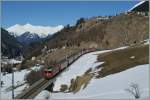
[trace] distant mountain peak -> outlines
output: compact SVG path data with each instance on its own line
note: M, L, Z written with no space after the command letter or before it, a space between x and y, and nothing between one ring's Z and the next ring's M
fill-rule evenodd
M44 38L49 35L51 35L61 30L61 28L62 30L64 26L63 25L53 26L54 27L50 26L38 26L32 25L29 23L28 23L24 25L17 24L12 26L8 28L7 27L7 31L9 31L9 32L14 34L14 36L20 36L26 32L30 32L31 34L36 33L38 35L40 36L38 37Z

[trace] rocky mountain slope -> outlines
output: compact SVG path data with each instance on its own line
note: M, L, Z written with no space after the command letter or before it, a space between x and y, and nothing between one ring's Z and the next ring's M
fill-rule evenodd
M116 16L110 17L106 19L99 17L93 18L87 19L89 20L84 19L80 19L78 20L76 25L71 27L67 26L61 31L54 35L53 38L46 42L46 45L50 48L54 48L63 47L64 45L71 46L75 45L78 46L86 47L91 46L88 44L96 44L98 48L104 48L102 49L110 48L114 48L126 45L129 45L133 43L137 43L144 39L148 38L148 17L143 16L135 14L126 14L122 13L122 14Z
M12 58L10 57L14 57L19 56L22 51L22 46L16 39L16 38L10 35L9 32L2 28L1 29L1 46L2 50L1 48L2 52L2 56L6 56Z
M36 33L32 34L29 32L25 32L25 33L21 35L18 37L17 36L17 40L23 44L26 44L27 45L33 42L37 41L41 39Z
M26 61L28 58L29 62L31 58L35 56L36 58L42 57L42 59L47 56L42 51L44 47L47 47L47 50L50 50L56 48L60 49L61 48L65 47L69 48L73 48L73 47L82 49L83 48L89 48L94 46L95 47L101 49L109 49L116 48L122 46L128 46L138 44L143 40L148 39L148 17L134 13L122 13L120 14L115 16L101 17L102 16L90 18L89 19L81 18L77 21L76 25L72 26L67 25L63 29L44 41L37 42L32 44L29 49L30 53L27 53L26 57Z
M54 49L59 49L68 48L66 49L73 48L79 48L77 49L89 48L93 47L101 49L111 49L123 46L128 46L137 45L141 43L141 41L148 39L149 34L149 28L148 30L149 23L149 19L146 13L147 13L147 6L141 4L146 4L139 2L141 3L137 4L138 6L134 7L135 11L121 13L114 16L105 16L107 17L101 16L95 16L91 18L80 18L76 23L74 26L67 25L60 31L56 33L52 36L43 41L33 43L29 48L27 54L25 58L30 61L31 57L37 57L39 60L41 56L42 58L40 59L45 59L48 55L44 53ZM138 8L139 6L143 8L144 8L144 11L140 12ZM45 52L41 51L45 48ZM55 55L60 55L56 53L55 53ZM55 56L52 57L55 58ZM69 54L64 54L67 55ZM50 60L52 59L47 59Z

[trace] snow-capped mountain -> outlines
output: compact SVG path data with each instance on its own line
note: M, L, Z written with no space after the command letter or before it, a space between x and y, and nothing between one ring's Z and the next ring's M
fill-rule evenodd
M49 35L51 35L59 31L63 28L63 25L53 26L55 27L47 26L35 26L28 23L29 24L21 25L17 24L8 28L7 27L7 32L8 30L11 34L12 35L17 36L15 37L20 36L26 32L30 32L30 34L37 34L40 38L44 38L48 36Z
M18 41L25 45L27 44L31 44L29 43L34 42L42 39L52 35L53 34L61 30L63 27L62 25L54 26L56 27L46 26L34 26L30 24L21 25L17 24L15 25L8 28L7 27L7 32L8 30L10 34L16 37Z
M41 39L38 35L39 34L33 33L32 34L29 32L25 32L25 33L17 37L17 40L22 43L25 44L31 44L29 43L37 41Z

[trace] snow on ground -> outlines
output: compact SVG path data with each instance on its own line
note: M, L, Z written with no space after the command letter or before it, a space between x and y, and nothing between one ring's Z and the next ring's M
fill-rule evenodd
M15 96L21 93L26 86L29 86L25 83L24 79L26 75L27 74L32 70L36 70L37 70L43 66L38 67L36 66L35 66L31 68L31 70L26 69L25 70L17 71L14 72L14 84L15 88L16 86L20 86L15 89L14 88L14 92ZM5 82L4 83L4 84L1 88L1 99L12 99L12 94L11 90L12 82L12 73L10 73L5 75L4 76L2 72L1 74L1 81Z
M60 75L58 75L60 76L56 79L54 89L53 87L54 91L60 90L59 89L61 84L65 83L66 84L68 83L69 84L71 79L77 77L75 76L80 75L85 74L83 73L89 69L89 68L93 67L93 68L103 63L104 62L96 62L97 60L97 56L99 56L95 54L98 54L110 51L111 50L106 50L104 51L100 51L89 53L80 57L80 58L71 65L70 65L68 69ZM47 96L48 92L44 92L46 91L45 89L43 93L43 91L38 94L35 98L36 99L44 99L49 96ZM50 96L50 93L49 94Z
M148 39L143 41L146 43L144 43L145 45L149 44L149 42L150 40Z
M37 100L35 99L41 100L45 100L49 98L50 98L50 92L46 90L44 90L33 99Z
M98 56L97 54L103 53L111 51L116 50L127 48L127 46L123 47L122 47L111 50L108 50L98 51L90 53L87 54L82 56L76 61L71 65L69 67L67 70L67 71L64 72L60 75L59 76L56 80L55 83L53 90L56 91L58 91L60 89L60 85L62 85L64 83L69 85L70 83L70 81L71 79L77 77L75 76L79 76L83 74L85 73L83 72L86 72L89 68L93 67L93 68L105 62L96 62L97 60L97 56ZM43 92L40 93L35 97L36 99L40 98L41 100L42 96L43 96L43 100L45 97L43 95Z
M148 45L150 40L150 39L147 39L140 41L141 44Z
M131 83L135 83L139 85L140 89L143 93L142 94L142 98L148 98L149 88L149 65L147 64L145 65L140 65L122 72L116 74L110 75L101 79L92 79L88 86L83 90L81 90L75 94L69 93L54 93L50 94L49 92L49 100L54 99L96 99L102 98L104 99L115 98L113 99L125 98L129 99L130 98L134 98L133 96L126 91L124 90L130 88ZM127 45L126 47L122 47L110 50L106 50L89 53L80 57L77 61L76 61L65 71L57 78L55 82L54 91L60 90L59 89L61 84L65 84L70 85L70 81L71 79L77 77L75 76L81 75L90 68L92 67L93 68L103 63L104 62L100 62L96 63L97 55L98 54L116 50L123 49L127 48ZM36 95L36 99L45 99L44 95L46 95L48 98L47 93L48 95L47 91L45 94L41 92L37 97ZM131 58L133 58L132 55Z
M115 49L109 50L98 51L90 53L87 54L80 57L76 62L69 66L69 69L65 72L62 73L57 79L55 83L54 90L54 91L58 91L60 89L60 85L65 84L70 85L70 81L71 79L77 77L75 76L79 76L83 74L84 74L84 71L85 73L88 69L93 67L93 68L105 62L97 62L97 56L98 56L97 54L103 53L116 50L124 49L128 47L129 46L123 46L125 47L120 47Z
M8 64L18 64L22 62L21 60L11 59L5 58L0 59L3 61L1 63L5 65Z
M18 60L13 59L9 59L9 63L13 64L17 64L23 62Z
M4 84L1 89L1 93L2 99L11 99L12 97L11 87L12 85L12 74L10 73L11 74L1 75L1 81L5 82L4 83ZM26 70L21 70L23 71L18 71L14 72L14 86L20 85L24 83L25 83L24 78L24 76L29 72ZM17 90L16 92L18 92ZM15 95L16 97L16 94Z
M117 49L112 49L112 51L117 50L125 49L129 47L130 46L122 46L124 47L115 48Z
M2 59L2 63L7 64L17 64L22 62L22 61L14 59Z
M96 54L104 52L105 51L96 51L98 52L89 53L80 57L78 60L71 65L69 67L66 72L63 72L57 79L55 83L54 90L54 91L58 91L60 89L60 85L64 84L68 84L69 86L70 82L71 79L76 77L77 76L84 74L84 72L86 72L89 68L98 66L99 65L103 63L104 62L96 63L97 59L97 55Z
M51 96L50 100L53 99L62 99L60 98L67 99L88 99L100 99L98 98L107 99L122 99L133 99L134 97L126 91L124 90L130 88L130 85L133 83L138 84L139 88L140 86L140 91L142 92L141 97L144 98L149 96L149 64L144 64L146 65L140 65L133 68L131 68L127 70L116 74L110 75L100 79L92 79L90 83L84 90L80 90L79 92L75 94L69 93L55 93L51 94ZM57 81L60 79L59 77ZM66 80L64 77L64 81ZM63 79L59 80L62 81Z
M92 79L92 80L88 86L84 90L80 90L79 92L75 94L69 93L53 93L50 98L57 99L69 99L74 98L72 99L83 98L92 98L90 99L97 98L128 98L133 98L130 94L125 91L125 89L129 88L131 83L137 83L141 89L143 93L142 92L142 97L147 97L149 92L148 85L148 64L146 65L141 65L113 75L110 75L101 79ZM59 90L61 84L68 84L69 86L71 79L81 75L85 72L90 68L92 67L93 68L103 63L104 62L100 62L96 63L98 54L107 52L115 50L127 48L128 47L121 47L116 49L110 50L98 51L90 53L87 54L82 56L75 62L64 72L58 77L55 83L54 90L55 91ZM4 84L2 88L1 89L1 95L2 99L10 99L12 98L12 94L10 90L12 78L12 74L7 74L3 76L1 72L1 80L4 81ZM34 66L31 70L27 70L27 69L21 71L17 71L14 73L15 79L15 86L23 84L25 82L24 79L25 75L31 71L32 70L38 70L39 68L38 66ZM48 98L48 91L43 91L34 99L39 99L45 97L43 98ZM15 89L15 96L21 92L27 85L28 84L25 84Z
M133 59L136 57L134 56L129 57L132 59Z

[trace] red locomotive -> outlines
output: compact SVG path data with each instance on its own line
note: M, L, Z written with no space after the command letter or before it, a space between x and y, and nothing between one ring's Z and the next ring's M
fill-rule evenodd
M61 71L60 65L56 64L54 64L50 66L44 70L43 75L46 79L49 79L56 75L57 73Z
M44 78L46 79L50 79L56 75L71 64L72 63L75 61L81 56L87 53L92 52L97 50L94 48L88 48L90 49L85 49L80 52L77 53L72 55L72 56L66 58L68 59L63 60L58 64L54 64L50 66L47 66L49 67L45 69L43 73Z

